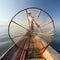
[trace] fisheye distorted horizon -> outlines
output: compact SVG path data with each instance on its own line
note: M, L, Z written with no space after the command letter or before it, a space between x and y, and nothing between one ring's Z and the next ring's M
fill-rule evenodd
M42 9L48 12L52 17L55 23L57 29L59 29L60 23L59 24L60 20L59 21L60 17L58 16L60 16L59 11L60 13L60 6L59 8L60 4L59 2L60 2L59 0L52 0L54 1L50 0L45 0L47 1L41 0L4 0L6 1L0 0L0 26L3 25L8 25L11 19L17 12L26 8L33 7L37 7Z

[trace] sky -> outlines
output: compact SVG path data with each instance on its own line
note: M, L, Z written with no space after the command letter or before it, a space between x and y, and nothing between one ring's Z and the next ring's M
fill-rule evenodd
M33 7L37 7L42 9L48 12L52 17L54 21L56 28L56 29L60 30L59 25L60 27L60 0L0 0L0 26L3 25L8 27L8 25L13 16L18 12L26 8Z

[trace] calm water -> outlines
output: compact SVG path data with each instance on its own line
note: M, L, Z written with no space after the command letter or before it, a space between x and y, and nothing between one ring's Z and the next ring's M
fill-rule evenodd
M0 38L0 57L11 45L12 47L12 43L13 44L11 40L9 39L8 34L3 34L5 35L1 35Z
M13 43L10 39L8 35L7 29L8 31L7 27L1 26L0 29L1 29L0 32L0 56L11 46L12 46ZM56 51L60 53L60 34L57 30L53 43L52 41L51 45Z
M8 26L2 25L0 25L0 56L11 46L12 46L13 43L10 39L8 35Z
M56 51L60 53L60 32L58 31L57 30L53 43L52 41L51 45Z

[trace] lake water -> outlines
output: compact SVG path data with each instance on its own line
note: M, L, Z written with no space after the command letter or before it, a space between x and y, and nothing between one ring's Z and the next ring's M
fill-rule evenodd
M8 35L8 30L7 32L8 28L7 27L1 26L0 29L1 29L0 32L0 57L11 45L12 47L13 43L10 39ZM60 53L60 35L59 31L57 31L53 42L50 44L56 51Z
M58 31L56 31L56 34L54 40L51 44L52 47L59 53L60 53L60 32Z

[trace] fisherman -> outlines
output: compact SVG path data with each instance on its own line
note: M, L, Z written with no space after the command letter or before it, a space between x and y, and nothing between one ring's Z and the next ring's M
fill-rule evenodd
M38 29L39 27L40 29L40 25L34 20L34 18L30 12L28 14L28 18L31 23L30 26L31 26L31 30L34 31L34 25L36 25Z

